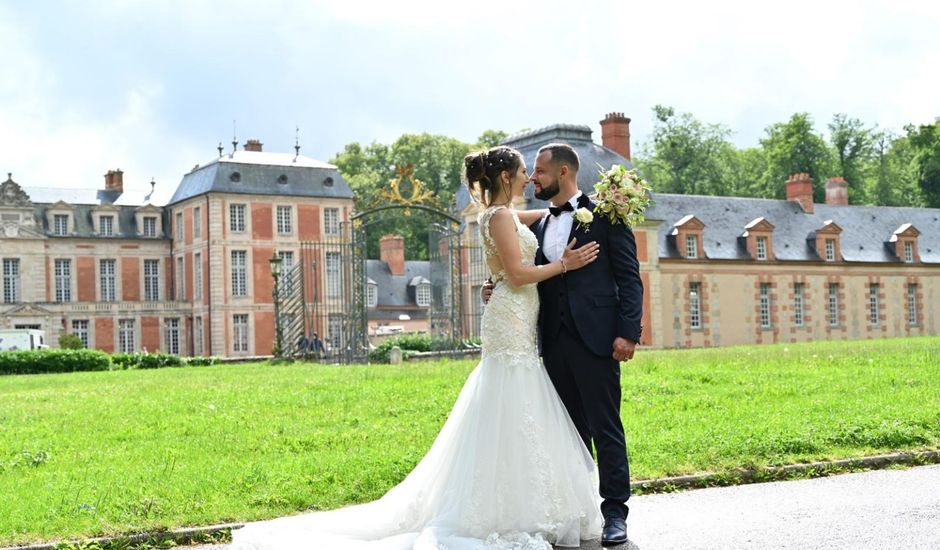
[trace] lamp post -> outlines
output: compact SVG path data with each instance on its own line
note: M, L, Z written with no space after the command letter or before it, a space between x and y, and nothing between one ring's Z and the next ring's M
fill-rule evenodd
M275 356L279 357L283 356L282 327L281 328L280 309L279 279L281 272L282 260L275 252L269 261L271 271L274 281L272 295L274 307L275 325Z

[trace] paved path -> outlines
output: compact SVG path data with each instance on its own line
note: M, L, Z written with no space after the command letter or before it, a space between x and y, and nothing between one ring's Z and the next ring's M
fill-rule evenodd
M709 550L768 549L859 550L863 549L892 550L940 550L940 466L925 466L906 470L887 470L842 475L817 479L758 484L635 497L631 502L629 529L630 542L614 550ZM582 544L582 550L596 550L601 548L598 541ZM198 550L222 550L224 546L201 546Z

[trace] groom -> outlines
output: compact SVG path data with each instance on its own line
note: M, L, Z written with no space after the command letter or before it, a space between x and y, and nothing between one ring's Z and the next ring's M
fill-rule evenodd
M573 213L581 207L593 212L595 204L577 188L579 157L569 145L549 144L539 150L530 180L535 186L535 197L551 202L550 213L531 227L540 242L535 261L539 265L557 261L572 238L580 244L595 240L601 247L597 260L578 270L546 280L538 285L541 305L539 321L540 349L547 372L589 451L596 449L600 481L601 508L605 521L601 544L608 546L626 542L627 501L630 495L629 467L624 432L620 416L621 391L619 362L632 360L641 332L643 286L640 277L634 235L626 225L613 223L598 213L590 224L578 224Z

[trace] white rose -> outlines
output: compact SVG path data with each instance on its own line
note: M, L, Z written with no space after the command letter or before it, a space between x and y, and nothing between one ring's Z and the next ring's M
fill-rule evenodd
M593 213L589 209L582 207L575 210L574 216L577 221L582 224L588 224L593 221L594 217Z

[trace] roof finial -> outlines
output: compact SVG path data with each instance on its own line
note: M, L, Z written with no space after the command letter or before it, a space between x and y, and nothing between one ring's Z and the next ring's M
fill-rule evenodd
M232 144L233 146L232 157L237 150L237 144L238 146L236 127L236 122L233 118L233 139Z
M296 162L299 155L300 148L299 143L299 126L295 126L295 156L293 160L295 162Z
M155 178L152 176L150 184L151 184L151 191L152 193L155 188Z
M223 147L221 141L220 141L217 148L219 153L219 157L221 158L223 154Z

